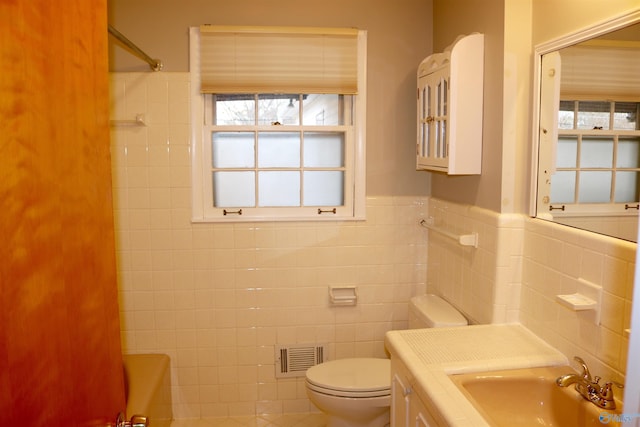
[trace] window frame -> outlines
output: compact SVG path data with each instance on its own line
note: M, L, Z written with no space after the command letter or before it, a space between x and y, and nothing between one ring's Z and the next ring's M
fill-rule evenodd
M238 209L225 208L213 208L213 194L211 181L210 152L205 144L211 144L205 137L205 132L211 129L211 124L207 125L206 118L210 112L207 106L207 95L200 93L199 40L199 27L191 27L190 32L191 120L192 192L192 222L250 222L273 221L333 221L362 220L366 219L365 166L366 94L366 31L358 30L358 79L359 93L353 96L353 114L351 126L315 126L291 125L273 126L257 125L248 127L242 126L216 126L217 130L229 130L238 131L250 128L257 131L274 131L278 132L308 130L334 131L339 128L349 134L345 136L345 184L349 175L351 185L345 185L344 192L345 204L341 206L319 207L264 207L242 208L242 214L238 213Z

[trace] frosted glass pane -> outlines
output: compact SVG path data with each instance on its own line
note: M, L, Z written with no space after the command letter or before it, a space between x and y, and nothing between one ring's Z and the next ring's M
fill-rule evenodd
M582 141L581 147L580 164L581 168L611 168L613 164L613 139L606 137L599 138L597 137L584 137Z
M254 166L254 132L214 132L212 135L212 163L214 168L249 168Z
M577 136L562 136L558 138L557 147L556 160L558 168L575 168L577 163Z
M304 174L304 206L344 206L344 173L340 171L306 171Z
M344 133L339 132L329 133L322 133L306 132L304 135L304 167L340 167L344 166Z
M639 202L638 187L639 172L616 172L615 195L615 202L618 203Z
M580 172L578 202L581 203L606 203L610 202L611 194L611 186L612 172L588 171Z
M291 132L287 133L283 132L274 133L270 132L261 132L258 136L258 163L260 168L277 167L300 167L300 134L297 132Z
M213 198L215 207L255 207L255 175L253 171L247 172L214 172L212 177L213 181Z
M620 138L618 142L617 162L617 167L624 168L636 168L640 167L640 138Z
M551 203L574 203L575 199L575 187L576 171L557 171L552 177L552 182L550 195Z
M300 173L287 171L268 171L266 172L259 172L259 206L266 207L300 206Z

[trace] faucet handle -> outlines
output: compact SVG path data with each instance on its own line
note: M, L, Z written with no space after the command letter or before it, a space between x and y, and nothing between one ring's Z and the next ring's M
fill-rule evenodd
M613 381L609 381L602 387L600 391L601 407L607 409L614 409L616 408L613 389L613 384L619 388L623 388L624 386L623 384Z
M603 392L603 398L605 394L611 393L612 396L613 394L613 387L614 385L620 389L624 388L624 385L618 382L614 381L607 381L602 388Z
M588 367L583 359L577 356L574 356L574 360L579 364L581 365L582 370L582 374L581 374L583 378L589 381L591 381L591 375L589 370Z

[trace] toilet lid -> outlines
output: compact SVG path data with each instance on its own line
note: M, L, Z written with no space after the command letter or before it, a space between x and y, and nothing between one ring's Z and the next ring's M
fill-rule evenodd
M349 397L367 397L384 396L390 394L390 360L374 358L350 358L330 361L319 364L308 369L306 375L307 385L313 390L327 394Z

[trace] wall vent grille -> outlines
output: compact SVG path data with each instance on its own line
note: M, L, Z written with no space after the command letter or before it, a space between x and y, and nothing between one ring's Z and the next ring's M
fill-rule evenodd
M326 348L326 344L297 344L293 345L279 345L275 347L275 374L276 378L298 377L305 376L306 370L311 367L327 360Z

